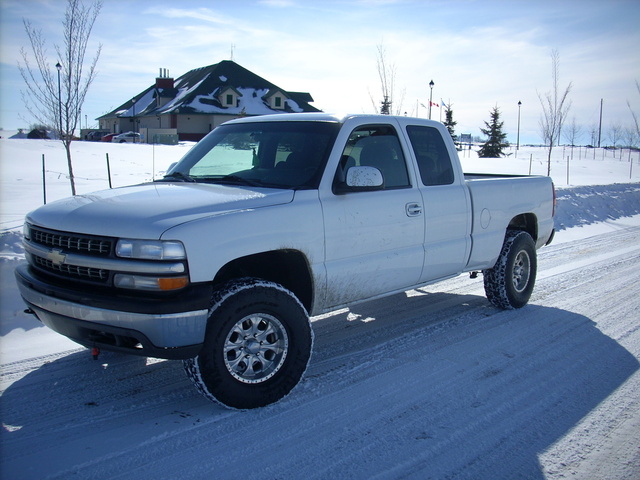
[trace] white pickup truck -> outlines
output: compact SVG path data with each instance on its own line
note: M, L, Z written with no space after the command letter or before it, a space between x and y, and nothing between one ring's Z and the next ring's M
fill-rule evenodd
M23 232L27 262L15 271L21 294L31 311L47 326L87 347L183 361L188 376L205 396L232 408L247 409L266 405L285 397L300 380L309 362L313 338L309 316L446 279L465 272L482 273L488 300L499 308L521 308L529 301L536 275L536 250L552 240L555 190L549 177L524 176L464 175L452 139L441 123L414 118L370 115L284 114L237 119L220 126L192 148L160 181L67 198L44 206L28 214Z

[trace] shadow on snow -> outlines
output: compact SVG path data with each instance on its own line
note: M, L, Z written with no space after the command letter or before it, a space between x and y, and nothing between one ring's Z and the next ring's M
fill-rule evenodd
M229 411L201 398L182 373L180 362L158 361L107 353L94 362L87 351L72 353L42 365L8 387L2 397L2 474L11 479L76 472L81 476L106 475L134 462L136 456L156 463L141 476L189 474L184 455L197 460L197 472L232 472L235 477L255 478L264 459L271 461L269 476L281 478L361 478L379 475L383 478L545 478L537 457L564 435L638 370L638 360L615 341L603 334L589 318L567 311L535 305L511 312L497 311L479 296L417 292L415 296L398 295L313 320L316 337L310 368L300 386L278 404L248 412ZM267 432L277 437L278 453L262 453ZM240 462L228 452L255 449ZM17 362L4 369L7 376L25 362ZM102 464L89 459L110 458Z

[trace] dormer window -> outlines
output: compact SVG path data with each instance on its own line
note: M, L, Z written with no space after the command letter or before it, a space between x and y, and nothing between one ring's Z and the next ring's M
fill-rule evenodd
M269 106L273 109L283 110L285 107L285 102L287 97L280 91L274 91L269 94L267 98L268 100Z
M241 95L237 90L231 87L228 87L218 94L218 99L221 105L226 108L231 107L238 107L239 98Z

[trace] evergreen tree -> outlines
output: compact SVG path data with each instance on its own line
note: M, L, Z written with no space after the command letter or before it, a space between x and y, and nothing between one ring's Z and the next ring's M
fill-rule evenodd
M457 136L454 131L454 128L457 124L457 122L453 121L453 113L450 104L445 107L445 120L444 124L449 132L454 142L455 143L459 142Z
M507 135L502 130L504 122L500 122L500 113L497 105L491 112L491 123L485 122L487 129L480 129L484 135L488 137L487 141L482 146L478 153L480 158L496 158L504 155L502 149L507 147L510 145L505 141Z

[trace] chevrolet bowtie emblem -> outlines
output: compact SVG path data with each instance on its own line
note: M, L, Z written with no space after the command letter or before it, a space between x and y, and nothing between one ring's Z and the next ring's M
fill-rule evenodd
M61 250L57 249L54 249L50 252L46 254L48 255L45 257L55 265L58 266L64 263L67 256L63 254Z

